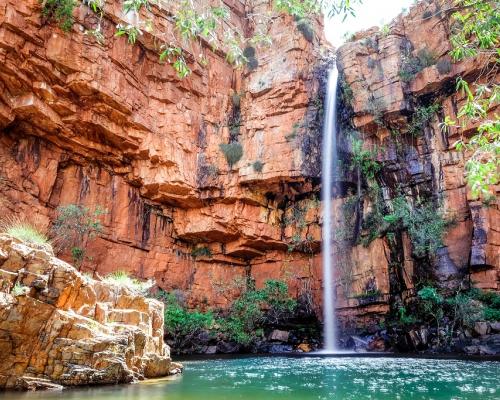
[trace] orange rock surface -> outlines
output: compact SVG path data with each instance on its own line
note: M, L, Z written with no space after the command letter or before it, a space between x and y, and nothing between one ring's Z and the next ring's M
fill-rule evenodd
M5 215L19 215L48 228L58 206L74 203L107 208L103 234L90 245L83 269L104 275L114 270L126 270L141 278L154 278L162 289L183 291L191 307L226 307L239 292L238 281L251 276L259 288L267 278L287 279L292 295L305 295L318 312L321 307L321 220L320 187L322 103L325 66L321 59L321 21L314 21L316 37L310 44L295 27L292 17L271 13L273 46L257 49L258 68L233 70L222 53L206 52L209 62L207 68L191 63L193 75L180 81L171 67L158 62L154 34L145 34L134 47L113 36L114 26L123 19L118 1L108 1L104 21L105 45L100 45L82 32L93 27L92 15L84 5L77 8L74 29L67 34L41 20L38 0L17 1L5 0L0 6L0 204ZM458 271L468 272L479 287L500 290L500 234L498 202L486 209L471 200L463 177L465 157L451 146L462 132L453 129L443 134L438 125L444 114L453 116L461 97L452 90L457 75L475 76L481 67L481 59L451 65L449 73L440 74L435 65L424 69L408 84L398 76L405 53L415 54L426 46L440 60L448 58L450 21L434 9L440 2L421 2L406 15L394 20L387 35L375 29L357 35L354 41L339 48L337 62L345 81L353 93L352 107L354 127L363 132L366 145L384 145L383 173L390 191L400 184L416 197L423 189L442 199L445 212L457 221L445 236L445 246L431 264L444 281ZM387 239L378 238L366 248L358 244L341 253L347 264L337 272L338 313L353 324L377 323L389 310L394 279L401 283L403 296L409 296L419 274L407 237L401 237L401 257L393 260ZM387 128L379 126L375 119L382 119L390 126L405 131L417 103L428 96L438 99L444 110L426 129L423 136L405 141L405 164L396 161L396 144ZM239 112L238 138L244 156L230 168L219 147L233 135L230 119ZM238 0L225 2L231 9L231 20L246 30L245 13L269 11L267 2L245 2ZM376 301L363 304L358 296L372 282L382 294ZM169 30L173 27L162 11L154 8L155 23ZM192 256L193 248L209 247L211 256ZM427 8L437 16L421 20Z
M19 389L55 388L59 385L66 386L131 382L138 379L166 376L180 371L181 366L171 362L169 348L163 342L163 304L125 287L93 280L79 273L75 268L55 257L50 245L29 244L5 235L0 236L0 388Z
M76 7L74 27L67 34L42 19L38 0L19 1L7 0L0 5L0 200L3 215L14 215L33 222L43 228L49 228L58 206L77 203L93 209L99 205L108 210L103 219L104 231L89 247L83 270L105 275L116 270L128 271L141 278L153 278L164 290L185 290L189 305L227 306L238 292L231 283L250 274L261 280L284 272L289 262L298 273L290 289L296 292L300 282L307 278L318 293L321 281L310 269L311 259L300 251L289 253L288 248L295 233L294 222L285 228L284 217L291 214L297 197L305 203L317 196L320 159L319 147L322 132L312 126L320 120L319 51L323 39L321 32L310 44L297 29L291 16L270 13L273 46L257 48L257 70L235 69L226 62L223 52L214 53L205 48L189 49L206 52L209 62L206 68L191 62L192 75L183 80L178 79L172 67L159 62L155 44L156 34L146 32L133 47L123 38L114 37L115 24L124 19L120 1L107 1L102 25L105 38L103 46L84 32L95 25L94 15L84 4ZM229 141L231 116L238 110L240 121L238 140L243 148L243 158L230 168L219 146ZM268 13L268 2L244 2L237 0L225 3L231 9L231 20L244 31L247 27L246 13ZM320 232L318 206L315 202L306 213L312 225L301 233L303 241L308 237L314 253L319 250ZM165 11L153 7L155 25L162 32L174 29ZM211 249L211 257L192 257L193 248L205 246ZM322 31L320 20L314 22L317 33ZM230 288L221 294L221 282ZM257 161L263 164L261 170L253 166Z

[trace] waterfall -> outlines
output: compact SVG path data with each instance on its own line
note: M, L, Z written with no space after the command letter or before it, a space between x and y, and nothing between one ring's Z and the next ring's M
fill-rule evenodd
M323 132L322 151L322 200L323 206L322 247L323 281L323 288L324 340L325 341L324 350L328 352L334 352L336 349L336 339L335 324L336 320L335 311L334 285L333 278L335 263L332 245L333 238L332 231L332 191L337 162L336 115L336 105L338 73L336 66L334 66L328 76L328 81Z

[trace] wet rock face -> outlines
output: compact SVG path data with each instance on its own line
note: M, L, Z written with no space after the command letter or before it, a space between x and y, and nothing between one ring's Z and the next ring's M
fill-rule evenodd
M0 388L31 390L64 386L121 383L127 383L139 379L159 377L179 372L182 366L171 362L169 348L163 343L163 304L126 288L105 284L82 275L67 263L55 257L50 245L29 245L8 236L0 235Z
M237 291L218 289L217 282L230 282L250 274L261 283L266 276L288 278L295 295L306 282L319 305L320 275L313 275L313 256L319 251L320 235L318 194L319 190L319 157L311 143L318 143L321 101L315 63L322 38L321 21L313 21L316 33L312 43L305 39L290 16L271 14L273 46L256 49L257 69L234 70L226 61L224 55L194 46L193 51L205 51L209 61L207 68L192 64L193 75L180 81L171 67L160 63L154 45L162 39L146 32L134 47L113 35L115 25L123 20L120 1L107 1L103 22L104 46L82 32L94 28L94 15L83 5L76 8L74 28L68 34L41 20L39 0L19 2L7 0L0 7L0 204L6 214L13 214L49 228L58 206L76 203L93 208L100 205L109 211L103 218L104 232L87 250L93 261L86 261L83 270L92 270L104 275L116 269L126 270L142 278L154 277L163 289L184 291L190 306L226 307ZM231 19L245 31L245 12L267 14L269 2L246 2L230 1ZM219 145L240 142L244 156L230 167ZM173 28L165 12L152 7L160 33ZM290 217L298 200L304 217L295 222ZM192 257L194 247L208 247L210 256Z
M383 149L378 156L382 166L380 183L385 200L402 193L416 202L426 198L444 211L444 217L453 221L444 237L444 246L431 257L423 258L415 257L408 236L404 233L392 244L384 238L374 240L366 250L360 245L351 247L351 259L355 261L351 271L350 295L344 296L345 287L339 287L342 299L340 312L345 326L364 328L378 325L380 316L388 312L390 304L396 308L414 294L414 285L424 277L444 288L450 288L467 275L478 288L500 291L499 226L500 214L497 200L488 206L471 199L464 177L464 165L469 155L456 151L453 144L463 135L471 135L474 127L441 129L440 125L446 115L456 121L456 113L465 99L454 90L456 77L461 76L472 82L479 74L485 63L480 57L453 64L448 56L451 49L449 37L451 18L447 10L453 2L440 0L420 2L406 14L399 16L383 32L376 28L356 34L353 41L345 44L337 51L337 62L343 80L340 84L352 94L346 99L345 108L350 111L351 128L360 132L367 148L375 145ZM375 278L376 286L382 294L374 301L363 304L351 296L362 294L370 276ZM414 117L418 111L437 104L439 108L430 120L415 130ZM489 110L492 116L498 112L498 105ZM369 251L372 260L365 261ZM369 210L370 204L365 204L365 210ZM357 255L363 255L360 262Z

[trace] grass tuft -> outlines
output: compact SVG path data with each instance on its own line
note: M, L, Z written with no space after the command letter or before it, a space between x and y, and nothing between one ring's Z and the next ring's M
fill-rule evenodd
M15 218L1 222L0 225L0 232L4 233L22 241L26 243L37 244L42 245L49 244L49 240L47 236L31 223Z
M146 294L151 289L154 284L154 281L150 280L143 282L131 277L127 272L123 271L117 271L110 274L103 278L103 282L113 285L121 287L125 287L133 291L138 292L142 294Z

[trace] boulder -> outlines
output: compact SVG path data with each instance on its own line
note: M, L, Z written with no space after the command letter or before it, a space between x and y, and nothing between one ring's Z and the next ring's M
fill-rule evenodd
M230 342L222 341L217 344L217 352L225 354L236 353L240 351L241 347L238 343L234 342Z
M217 352L217 346L208 346L205 351L204 353L207 354L216 354Z
M289 338L290 334L288 331L278 330L277 329L272 331L268 338L269 341L283 342L287 342Z
M297 346L297 350L301 352L308 353L312 351L311 345L306 343L302 343Z
M374 337L373 339L369 341L367 347L366 347L368 351L381 352L386 351L386 343L384 339L380 337Z
M283 344L271 344L268 349L268 352L272 354L288 353L293 351L293 347L291 345Z
M464 347L464 352L468 354L469 355L493 355L497 354L496 351L485 345L470 345L472 346L468 346Z
M477 335L482 336L487 335L490 331L490 327L489 323L485 322L476 322L474 325L474 331Z

